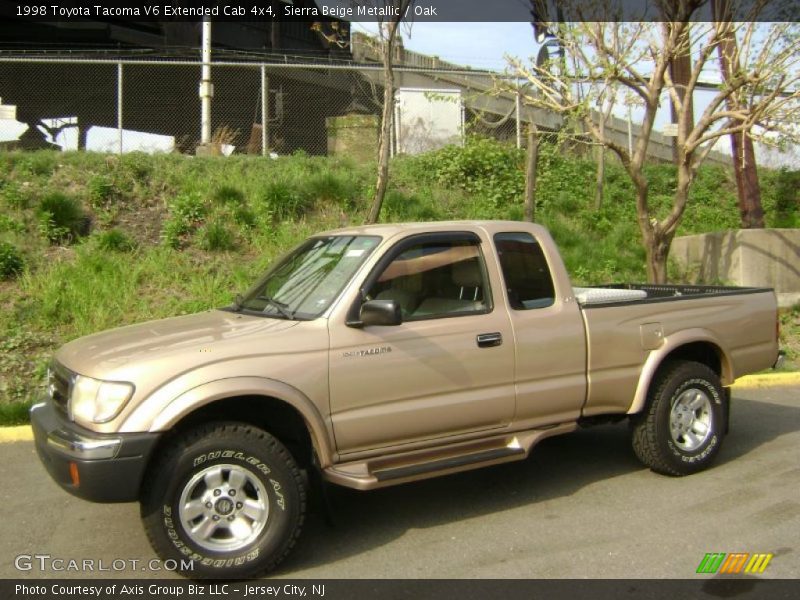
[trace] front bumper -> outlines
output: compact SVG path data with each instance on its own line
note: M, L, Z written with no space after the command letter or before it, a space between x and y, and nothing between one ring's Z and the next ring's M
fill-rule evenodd
M31 409L31 423L38 455L51 477L66 491L81 498L96 502L125 502L138 500L141 483L149 458L161 435L156 433L99 434L81 427L63 418L49 401L35 406Z

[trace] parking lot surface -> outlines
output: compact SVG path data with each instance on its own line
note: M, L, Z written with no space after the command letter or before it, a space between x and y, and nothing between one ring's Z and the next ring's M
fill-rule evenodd
M661 477L640 466L631 451L626 423L598 427L543 441L525 461L372 492L331 489L334 525L327 524L318 505L313 505L299 544L274 577L302 578L694 578L700 561L710 552L773 553L763 578L798 578L800 566L800 386L735 389L730 429L714 468L686 478ZM1 443L3 530L0 558L0 578L95 577L165 577L171 574L147 569L147 562L155 557L140 526L137 504L103 505L80 501L57 488L40 465L30 440ZM42 570L35 559L29 570L17 570L21 555L92 561L95 567L126 563L125 568L103 572Z

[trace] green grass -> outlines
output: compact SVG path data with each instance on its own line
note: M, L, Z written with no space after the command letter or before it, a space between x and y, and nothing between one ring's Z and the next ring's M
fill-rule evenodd
M43 390L47 363L54 350L69 340L104 329L226 305L262 273L272 259L313 232L365 221L374 186L374 166L337 158L309 157L301 154L276 160L245 156L221 158L134 154L117 157L90 153L0 152L0 244L8 256L10 278L0 283L0 425L24 422L27 408ZM570 274L577 283L645 280L645 270L630 183L618 164L609 163L603 208L593 210L594 163L544 145L541 152L536 220L548 227L558 243ZM382 214L383 221L413 221L475 218L522 219L523 154L515 149L484 140L472 140L465 149L450 148L418 157L399 157L392 163L392 177ZM717 167L702 168L679 235L738 226L734 187L730 174ZM768 225L798 222L795 174L764 172L762 182ZM648 167L653 201L662 215L668 208L675 172L668 164ZM800 361L800 308L782 315L783 345L790 351L790 361ZM65 219L56 224L54 214L60 210Z
M136 246L136 242L125 233L117 229L111 229L100 233L96 236L98 249L117 252L130 252L134 250Z
M24 261L18 249L14 246L6 242L0 242L0 280L6 280L11 279L17 276L23 271L24 265Z
M200 231L200 247L204 250L211 252L229 251L235 249L236 245L235 233L220 219L216 219L206 224Z
M789 309L782 310L780 314L780 344L786 355L784 366L784 370L796 370L800 369L800 303Z
M0 404L0 425L7 426L21 425L29 422L29 412L31 407L35 402L31 400L29 401L13 402Z
M86 214L84 213L78 200L59 191L54 191L48 193L42 198L36 211L40 233L52 243L75 242L80 236L88 234L89 224Z

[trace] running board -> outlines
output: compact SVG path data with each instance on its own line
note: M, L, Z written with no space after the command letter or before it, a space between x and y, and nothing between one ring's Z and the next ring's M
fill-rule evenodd
M510 446L471 454L446 458L424 463L374 471L373 473L379 482L408 477L413 477L459 467L470 465L478 466L482 463L492 462L504 459L523 459L526 454L523 448Z
M547 437L573 431L577 425L572 422L548 428L518 432L430 448L340 463L324 469L323 474L328 481L351 488L365 490L388 486L508 462L525 459L535 444Z

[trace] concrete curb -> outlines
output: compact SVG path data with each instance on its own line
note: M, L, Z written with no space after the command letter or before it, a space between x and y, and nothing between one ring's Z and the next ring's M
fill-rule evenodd
M786 373L773 373L749 375L741 378L737 380L733 387L735 389L751 389L788 386L800 386L800 372L788 372ZM20 425L22 426L0 427L0 443L10 442L29 441L33 440L33 433L30 425Z
M29 441L33 440L33 433L30 425L22 425L20 426L4 427L0 428L0 443L8 442Z
M770 387L791 386L800 386L800 372L781 372L777 373L771 373L757 374L745 376L737 380L733 387L735 389L746 389Z

